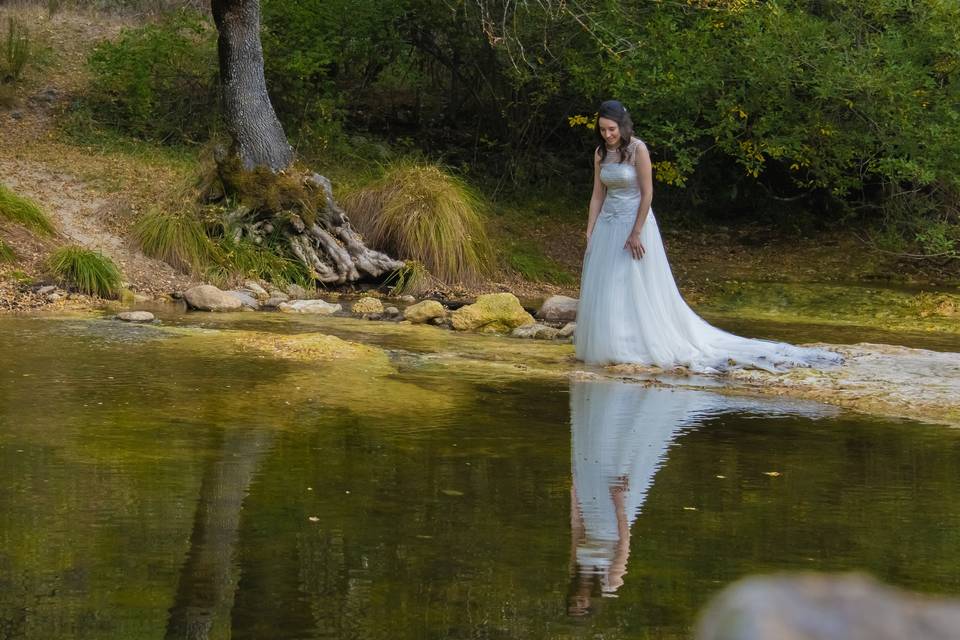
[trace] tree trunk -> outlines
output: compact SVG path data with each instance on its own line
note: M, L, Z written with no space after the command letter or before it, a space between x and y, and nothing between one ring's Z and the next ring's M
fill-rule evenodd
M284 253L289 253L304 264L320 283L343 284L367 277L378 278L403 267L404 263L366 247L333 197L331 186L327 178L293 166L294 154L274 110L266 88L260 30L260 0L212 0L212 11L219 35L218 46L224 114L232 145L228 155L217 160L223 195L236 194L241 202L260 201L258 206L241 205L224 220L235 240L247 239L259 245L277 227L285 239ZM305 189L302 196L318 205L305 212L300 198L270 199L269 206L258 190L269 192L283 182L287 193ZM291 187L291 181L300 183L301 187Z
M227 129L233 141L233 151L239 158L244 169L249 170L262 167L278 172L288 167L293 162L293 152L273 108L266 88L262 47L260 37L260 11L259 0L212 0L212 12L219 33L218 44L219 63L222 86L222 98Z

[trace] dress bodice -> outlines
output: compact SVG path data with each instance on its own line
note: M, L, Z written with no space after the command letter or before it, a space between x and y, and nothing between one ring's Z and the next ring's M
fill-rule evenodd
M606 188L606 193L600 215L606 217L636 216L641 195L635 166L633 162L633 154L640 141L634 141L628 148L630 152L627 159L622 162L619 161L619 152L608 153L600 168L600 179Z

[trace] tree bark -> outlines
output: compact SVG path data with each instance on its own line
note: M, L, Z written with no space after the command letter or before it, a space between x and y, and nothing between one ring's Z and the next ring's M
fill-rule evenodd
M222 99L227 129L233 141L233 151L239 158L244 169L249 170L263 166L276 173L286 168L292 163L294 155L270 100L266 86L263 55L260 37L260 0L212 0L212 12L218 32L218 50L222 89Z

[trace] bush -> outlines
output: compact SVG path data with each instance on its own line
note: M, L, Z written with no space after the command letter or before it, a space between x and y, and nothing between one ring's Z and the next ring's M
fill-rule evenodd
M49 259L49 268L55 277L75 287L81 292L102 297L115 297L122 287L122 275L111 259L98 252L72 245L59 248Z
M490 268L492 251L486 232L481 202L477 194L462 181L450 176L437 167L430 165L402 163L390 168L382 178L367 188L348 195L343 202L351 220L372 246L403 259L419 261L434 276L445 282L476 282Z
M209 21L199 14L184 10L164 17L155 23L125 31L116 42L104 42L96 47L89 60L93 76L85 101L97 120L122 132L142 139L171 143L194 143L208 139L216 121L218 110L216 31Z
M5 186L0 185L0 217L28 228L42 235L52 235L55 230L53 224L39 206L31 200L18 195Z

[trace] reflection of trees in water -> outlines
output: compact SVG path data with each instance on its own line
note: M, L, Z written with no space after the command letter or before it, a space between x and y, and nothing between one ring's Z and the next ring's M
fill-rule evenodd
M210 457L204 473L190 541L188 556L181 570L176 597L170 612L166 634L167 640L205 640L211 637L214 628L229 628L238 572L234 561L243 504L253 477L270 442L271 434L264 430L227 429L223 431L219 455Z

